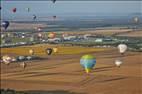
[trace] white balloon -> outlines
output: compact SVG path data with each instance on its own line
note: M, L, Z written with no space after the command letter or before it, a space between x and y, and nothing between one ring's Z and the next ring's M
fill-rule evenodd
M134 20L135 23L138 23L139 19L138 17L135 17Z
M118 47L119 51L121 54L125 53L127 49L127 45L125 44L119 44Z
M32 57L31 56L27 56L27 60L32 60Z
M2 59L5 64L8 64L12 62L12 58L8 56L3 56Z
M116 60L115 63L116 66L119 67L120 67L120 66L123 62L120 60Z

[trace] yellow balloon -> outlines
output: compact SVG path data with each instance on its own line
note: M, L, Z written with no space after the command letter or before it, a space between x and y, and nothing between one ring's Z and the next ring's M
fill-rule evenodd
M58 52L58 48L53 48L53 50L56 54Z

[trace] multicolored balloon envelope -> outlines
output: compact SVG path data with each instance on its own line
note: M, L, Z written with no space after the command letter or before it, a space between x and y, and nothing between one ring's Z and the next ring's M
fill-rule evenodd
M84 68L85 68L86 73L89 73L92 68L93 70L94 65L95 67L96 61L96 60L94 56L92 55L85 55L81 57L80 62L80 63L83 67Z

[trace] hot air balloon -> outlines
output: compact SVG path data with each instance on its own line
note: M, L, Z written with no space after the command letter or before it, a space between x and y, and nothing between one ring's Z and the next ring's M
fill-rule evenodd
M33 20L36 20L37 16L36 18L36 15L33 15Z
M1 5L0 7L0 11L2 9Z
M48 34L48 38L55 38L56 34L53 32L52 32Z
M27 56L26 59L28 60L32 60L32 56Z
M10 24L9 21L3 21L2 23L2 27L4 27L5 31L7 29Z
M55 0L50 0L54 3L57 1Z
M26 59L25 56L19 56L18 55L17 60L22 61Z
M134 17L133 21L134 19L134 23L136 23L136 25L139 21L139 18L138 17Z
M43 38L43 34L42 33L38 33L38 38Z
M49 55L51 55L53 51L51 48L48 48L44 51Z
M56 19L56 16L53 16L53 19Z
M30 12L30 8L26 8L27 11Z
M8 65L12 62L12 58L10 56L6 55L2 57L2 59L4 63L4 64Z
M30 49L29 52L30 55L34 55L34 50L32 49Z
M120 66L123 62L120 60L115 60L115 64L117 67L121 67Z
M13 13L16 13L17 9L15 8L12 9Z
M42 31L41 27L37 27L37 31L39 32Z
M80 64L84 67L82 68L85 68L86 73L89 73L92 68L93 70L93 66L94 67L96 63L96 58L95 60L94 56L90 55L86 55L82 56L80 60Z
M58 48L56 46L54 49L53 47L53 52L56 53L58 52Z
M118 47L119 52L123 55L126 51L127 49L127 45L125 44L119 44Z

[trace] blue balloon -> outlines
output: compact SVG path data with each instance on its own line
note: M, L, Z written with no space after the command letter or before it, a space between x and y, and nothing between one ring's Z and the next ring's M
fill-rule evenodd
M83 58L80 59L80 63L83 68L85 69L86 73L89 73L92 68L93 70L94 65L95 67L96 62L96 58L93 57L95 56L89 55L85 55L81 57Z
M82 59L81 58L80 63L82 66L82 67L92 69L96 63L96 60L90 60Z
M10 24L9 21L3 21L2 23L2 27L4 27L5 31L7 29Z

